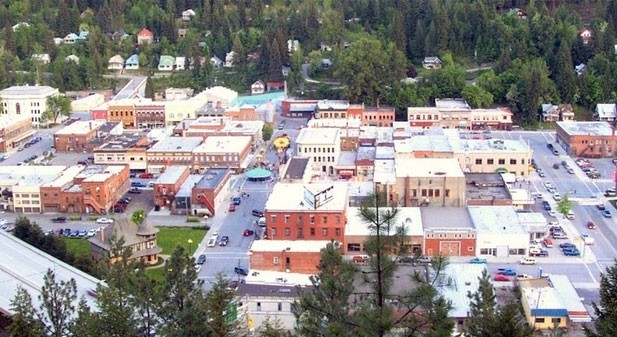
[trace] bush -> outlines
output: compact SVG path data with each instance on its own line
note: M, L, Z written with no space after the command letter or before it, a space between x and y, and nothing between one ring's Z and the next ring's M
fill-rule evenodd
M78 221L82 220L82 217L80 216L70 216L68 219L71 221Z
M196 217L187 217L187 220L185 221L192 223L196 223L200 222L200 218Z
M99 217L97 216L92 216L88 217L88 220L91 221L95 221L99 219Z

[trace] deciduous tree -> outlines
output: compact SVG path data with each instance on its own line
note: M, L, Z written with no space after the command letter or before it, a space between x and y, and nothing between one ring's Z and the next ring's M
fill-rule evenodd
M70 113L71 109L70 104L70 100L66 97L61 95L57 95L48 97L46 102L47 108L41 115L41 120L44 121L51 122L54 124L56 124L59 117L62 116L68 117Z

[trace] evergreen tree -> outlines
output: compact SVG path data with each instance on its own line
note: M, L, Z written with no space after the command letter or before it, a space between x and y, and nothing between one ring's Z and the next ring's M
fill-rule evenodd
M519 303L509 300L507 303L500 307L496 323L497 323L496 330L493 331L495 337L529 337L533 336L533 329L528 324L522 313L522 309Z
M236 324L229 315L238 311L234 307L237 303L233 303L235 291L229 286L229 282L220 275L217 275L216 281L214 282L212 287L206 295L207 317L210 317L208 324L212 337L223 337L232 336L237 329Z
M586 329L586 336L591 337L608 337L617 336L617 259L615 259L613 265L609 267L601 274L600 283L600 303L592 303L595 318L593 329Z
M473 294L469 293L468 296L470 300L470 317L467 321L465 330L470 336L479 337L493 337L496 331L498 316L496 298L493 286L490 280L490 275L485 268L479 278L479 286L477 291Z
M562 40L555 56L554 66L552 70L552 78L553 78L558 91L560 93L562 100L566 103L571 103L575 101L577 95L576 78L574 71L574 66L572 62L571 51L568 42L564 40Z
M155 94L155 91L153 79L152 80L151 76L148 76L146 81L146 85L144 90L144 96L147 98L154 98Z
M268 67L268 79L272 81L279 81L283 79L282 70L282 64L279 45L277 39L274 39L271 45L270 50L269 60Z
M41 323L38 319L29 294L26 290L18 286L15 296L11 302L11 309L13 313L11 323L8 328L8 337L38 337L43 336L43 331Z
M43 325L45 335L53 337L62 337L71 335L77 318L75 315L76 310L77 292L75 279L64 281L56 282L55 274L50 268L44 277L44 284L38 297L41 304L37 313L38 319Z

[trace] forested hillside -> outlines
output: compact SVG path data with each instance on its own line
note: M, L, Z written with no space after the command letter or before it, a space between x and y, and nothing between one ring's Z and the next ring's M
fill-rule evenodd
M214 54L224 60L227 52L235 51L233 69L213 70L209 62L188 61L190 70L174 74L167 84L192 86L197 89L219 82L243 92L255 79L282 80L281 66L287 64L292 68L287 80L292 93L327 98L344 98L369 104L394 104L400 112L407 106L431 104L435 97L465 97L473 106L509 105L522 123L534 121L541 103L572 103L579 109L589 111L599 102L614 102L617 98L617 69L616 54L617 0L526 1L444 0L183 0L5 0L0 7L3 47L0 51L0 82L2 86L24 83L47 83L64 91L109 85L99 77L107 72L107 59L117 54L125 58L137 53L143 74L156 69L160 55L186 56L188 60L209 60ZM312 64L310 75L342 83L342 91L324 85L304 91L300 69L304 62ZM439 56L445 63L441 71L426 72L419 66L424 56ZM73 44L55 44L53 39L81 31L89 32L86 41ZM144 27L154 32L155 44L137 46L135 36ZM475 78L464 71L481 64L491 64L493 69ZM52 63L42 64L32 61L32 54L49 53ZM417 74L422 78L414 84L404 85L403 79ZM193 9L196 15L189 20L182 20L182 11ZM290 54L288 40L298 40L300 47ZM318 67L323 59L332 60L332 67L325 69ZM590 41L584 41L580 34L586 28L591 32ZM79 64L65 60L71 53L79 57ZM585 70L577 75L574 66L585 63ZM178 34L179 29L187 29L182 39ZM585 14L585 23L577 12ZM122 32L130 36L122 40Z

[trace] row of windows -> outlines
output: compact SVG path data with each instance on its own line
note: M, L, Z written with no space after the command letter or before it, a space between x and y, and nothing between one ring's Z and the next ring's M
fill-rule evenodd
M19 201L20 200L16 201L19 205L19 203L24 204L37 204L37 205L39 204L39 200L21 200Z
M296 224L301 225L303 224L304 218L303 216L295 216ZM283 218L284 224L289 224L291 219L291 215L284 215ZM334 215L334 223L337 224L341 224L341 217L340 215L336 215L335 217ZM316 219L316 215L310 215L309 218L309 223L311 224L315 224ZM324 224L328 224L328 222L329 216L321 216L322 223ZM275 224L277 219L277 215L271 215L271 220L273 224Z
M462 238L473 239L475 238L475 234L471 233L437 233L439 234L432 233L428 233L430 234L426 234L426 238Z
M334 162L334 157L332 156L316 156L312 158L314 158L315 162L327 162L329 163Z
M600 145L604 143L605 144L607 145L611 142L608 140L582 140L582 143L585 144L596 145Z
M132 117L133 115L133 111L111 111L110 114L111 117Z
M286 227L285 229L284 227L284 236L286 237L290 237L291 235L291 229L290 227ZM322 228L321 233L323 237L328 237L329 235L329 228ZM297 236L299 238L303 237L303 229L301 228L296 228ZM309 231L309 235L312 237L316 236L316 228L310 228ZM277 228L272 227L271 229L270 227L272 237L276 237L277 235ZM334 235L338 237L341 236L341 229L339 228L335 228Z
M299 152L302 153L302 152L307 153L335 153L334 147L300 147Z
M420 191L420 195L423 197L440 197L441 195L441 189L419 189L421 190L416 189L412 189L411 192L413 198L416 198L418 195L418 191ZM450 190L446 188L445 193L445 197L450 197Z
M395 116L391 115L385 115L381 114L379 115L369 115L365 116L365 119L368 120L393 120Z
M229 162L233 161L236 162L239 160L237 155L229 156L225 155L223 156L195 156L195 160L200 161L206 161L211 162L218 161Z
M475 159L475 164L480 165L484 164L483 163L483 159L482 158L479 158ZM509 162L510 165L515 165L518 163L517 159L510 159ZM503 159L498 159L498 164L501 165L505 165L506 159L501 158ZM493 165L494 163L494 159L487 159L486 164L489 165ZM519 164L524 164L525 160L523 159L521 159L521 163Z
M15 193L14 196L14 198L39 198L40 195L37 193L32 194L22 193L24 194ZM46 194L45 195L46 197Z

